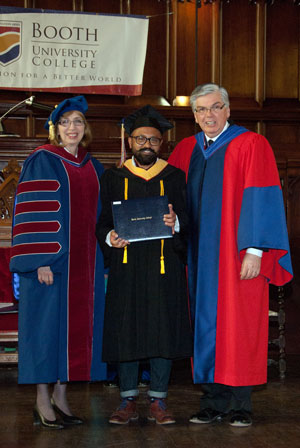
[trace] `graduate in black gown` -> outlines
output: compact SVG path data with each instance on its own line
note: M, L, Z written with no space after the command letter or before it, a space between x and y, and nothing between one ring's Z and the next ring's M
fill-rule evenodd
M138 373L139 361L149 360L151 373L149 390L150 408L148 419L160 424L169 424L175 422L165 403L172 364L172 360L190 356L192 352L192 341L188 310L185 272L186 238L188 227L186 208L186 187L184 173L158 157L162 141L162 133L173 126L150 106L145 106L125 119L125 128L129 136L128 140L133 156L120 168L115 167L105 171L101 179L101 188L102 210L97 226L97 237L104 254L109 273L106 298L103 349L103 361L118 364L121 398L121 405L110 417L110 423L125 424L138 418L136 407L136 400L138 396ZM117 235L114 229L111 202L136 198L143 198L164 195L168 197L169 211L163 218L166 225L172 228L173 237L128 243Z

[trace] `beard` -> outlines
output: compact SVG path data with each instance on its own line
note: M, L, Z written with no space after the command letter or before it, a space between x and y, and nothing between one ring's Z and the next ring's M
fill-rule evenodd
M142 165L149 165L155 163L157 156L156 152L151 149L152 148L148 149L148 147L146 151L146 149L142 149L137 151L134 151L134 156L138 163ZM146 152L147 150L147 154Z

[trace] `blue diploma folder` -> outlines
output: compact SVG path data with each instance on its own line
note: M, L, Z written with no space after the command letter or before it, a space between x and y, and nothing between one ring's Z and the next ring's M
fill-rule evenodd
M166 226L163 220L163 215L169 213L168 202L167 196L155 196L145 198L131 199L112 202L112 208L114 224L114 228L120 238L127 240L131 242L155 239L162 239L172 237L172 227Z

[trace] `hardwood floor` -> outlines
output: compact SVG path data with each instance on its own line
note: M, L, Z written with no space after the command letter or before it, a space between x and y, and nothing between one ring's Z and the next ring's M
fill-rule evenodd
M177 424L164 427L148 422L146 418L148 406L145 389L140 389L139 409L140 417L139 421L125 426L111 425L106 421L119 402L119 390L108 388L101 383L73 383L69 385L68 392L69 400L74 412L87 420L83 426L59 430L51 430L33 425L32 411L35 395L35 386L17 384L17 367L0 367L0 391L1 415L0 448L59 448L63 447L78 448L90 448L94 447L105 448L171 447L234 448L265 448L298 447L300 438L300 354L289 354L287 358L287 377L284 383L279 382L276 367L270 367L268 385L255 388L253 395L253 427L240 429L230 427L227 423L207 425L188 424L188 416L197 411L201 390L200 386L192 384L189 364L188 360L175 362L169 392L168 403L177 420Z
M169 391L168 404L176 419L176 424L165 427L160 426L147 421L148 406L145 389L141 388L138 409L140 416L138 421L125 426L112 425L108 423L108 417L119 404L119 390L105 387L103 383L71 383L68 387L68 397L74 413L85 419L85 425L61 430L51 430L33 425L32 411L35 399L35 387L30 385L17 385L17 367L0 365L0 448L158 448L197 448L298 448L300 444L300 371L300 281L294 282L292 292L286 299L286 337L287 369L285 382L280 382L277 368L273 365L269 368L267 385L254 388L253 397L253 426L246 428L232 428L227 423L207 425L196 425L188 422L189 416L198 411L201 386L192 384L189 360L178 361L174 363ZM271 301L271 309L276 309L276 303Z

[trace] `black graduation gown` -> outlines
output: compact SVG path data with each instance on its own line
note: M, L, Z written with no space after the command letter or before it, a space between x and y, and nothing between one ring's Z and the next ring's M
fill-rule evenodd
M103 360L107 362L118 362L159 357L171 359L192 356L192 336L188 312L187 289L185 275L185 238L188 226L185 195L186 191L185 176L182 171L167 164L159 173L148 181L134 174L126 168L112 168L104 172L101 181L101 189L102 211L97 224L96 234L104 254L109 273L106 300L103 347ZM124 249L110 248L105 242L106 234L113 229L111 202L124 199L124 178L128 178L128 199L160 195L160 180L163 180L164 192L178 217L180 224L180 233L164 241L165 274L160 273L161 240L154 240L130 243L127 248L127 264L123 263Z

